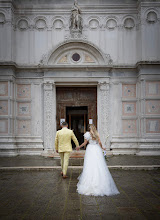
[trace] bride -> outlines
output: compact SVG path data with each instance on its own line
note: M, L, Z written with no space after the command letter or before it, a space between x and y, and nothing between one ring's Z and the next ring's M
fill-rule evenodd
M79 194L98 196L105 196L103 195L109 196L119 194L119 192L110 173L103 155L102 149L105 150L103 147L99 137L99 135L94 125L90 125L90 132L86 132L84 135L85 140L83 144L82 144L76 149L78 150L89 142L85 153L83 170L80 176L78 177L79 181L77 185L77 190Z

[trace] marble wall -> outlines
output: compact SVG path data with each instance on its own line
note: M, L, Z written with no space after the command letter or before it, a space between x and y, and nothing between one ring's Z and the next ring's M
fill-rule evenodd
M38 4L36 0L27 1L9 0L0 1L0 155L37 154L45 155L54 151L54 138L56 130L56 86L97 86L97 92L98 129L104 145L115 154L160 155L160 30L160 0L154 1L114 1L109 0L103 1L94 0L78 1L82 11L83 26L82 34L72 36L69 27L69 21L73 2L69 0L65 6L61 0L49 0L47 4L42 0ZM81 57L76 63L72 58L74 53L78 53Z

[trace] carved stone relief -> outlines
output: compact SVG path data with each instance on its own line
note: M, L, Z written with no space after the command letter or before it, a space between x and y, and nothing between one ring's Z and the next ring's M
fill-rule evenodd
M151 11L147 14L147 18L146 19L148 23L156 23L157 21L157 15L154 11Z
M0 96L8 96L8 82L0 82Z
M17 120L17 135L27 135L31 134L31 121L29 120Z
M31 103L20 103L16 104L18 105L18 116L30 116L31 112Z
M23 19L19 20L18 24L18 28L21 30L25 30L29 28L29 24L27 20Z
M26 85L24 84L18 84L17 87L17 98L31 98L31 85L27 84Z
M110 136L110 92L109 83L105 82L99 82L98 86L99 88L99 102L98 104L99 108L98 112L99 116L98 121L99 119L98 125L99 123L99 131L101 138L102 144L107 147L107 150L109 150L110 145L109 138L110 140L109 134Z
M106 23L106 26L107 28L112 30L116 28L117 26L117 21L114 19L108 19Z
M124 22L124 27L127 29L132 29L135 25L135 23L133 19L131 18L126 18Z
M0 115L8 115L8 101L0 101Z
M146 133L160 133L160 119L146 119Z
M62 29L64 25L63 26L63 21L59 19L56 19L53 23L53 28L56 29Z
M46 21L45 20L40 18L39 20L38 18L35 24L36 29L41 30L45 29L47 26Z
M96 19L92 19L89 21L89 25L90 29L97 29L99 26L99 21Z
M122 97L125 98L136 98L136 85L134 84L123 84L122 87Z
M49 149L53 149L52 143L53 139L52 126L52 117L53 111L52 113L53 106L52 108L53 100L53 94L52 96L53 90L53 86L56 86L51 82L47 82L45 83L44 84L44 146L45 150Z
M131 120L123 120L122 122L123 130L123 134L136 134L137 132L137 121L135 120L129 119Z
M123 116L135 116L136 114L136 102L123 102L122 105L122 112Z
M6 20L5 19L5 15L4 14L0 12L0 24L4 24Z
M148 96L155 97L160 96L160 81L154 81L152 82L146 82L146 96Z
M7 119L3 119L3 121L1 118L0 123L0 134L7 134L8 132L8 120Z
M146 104L145 108L146 110L146 114L154 114L152 115L160 114L160 101L158 100L150 100L146 101L145 105Z

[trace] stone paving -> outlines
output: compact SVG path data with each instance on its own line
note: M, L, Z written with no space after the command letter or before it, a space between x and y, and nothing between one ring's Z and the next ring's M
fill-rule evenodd
M109 197L103 196L105 197L84 196L80 195L76 192L77 177L78 177L82 169L69 169L68 174L70 178L63 180L60 174L60 170L56 169L50 171L0 171L0 219L21 219L32 219L39 220L44 219L48 220L53 219L53 220L66 219L70 220L87 219L91 220L100 219L141 219L139 220L148 219L160 219L160 171L158 170L147 171L131 170L111 170L111 173L115 181L120 192L119 195Z
M18 156L14 157L4 157L0 158L0 167L6 167L25 166L60 166L60 160L59 158L55 159L50 157L34 156ZM107 162L108 166L117 165L160 165L160 156L146 156L126 155L119 155L115 156L116 155L108 157ZM76 158L77 159L70 158L69 166L83 166L83 160L81 157L80 159Z

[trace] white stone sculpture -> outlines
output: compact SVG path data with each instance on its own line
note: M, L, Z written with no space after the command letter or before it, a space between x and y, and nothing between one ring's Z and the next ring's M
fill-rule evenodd
M80 32L81 34L82 30L82 21L81 14L81 10L78 4L77 0L75 0L74 3L74 4L71 10L70 25L71 34L73 32Z

